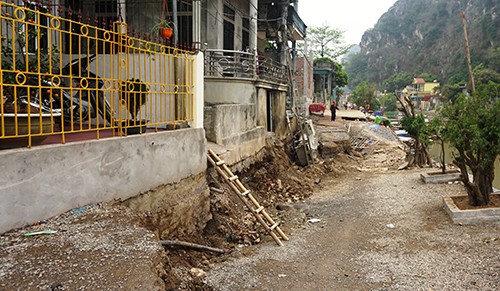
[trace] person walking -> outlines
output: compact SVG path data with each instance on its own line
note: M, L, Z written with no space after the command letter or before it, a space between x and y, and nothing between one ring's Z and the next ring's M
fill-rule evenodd
M331 116L331 120L334 121L335 121L336 117L336 110L338 110L338 109L337 105L335 101L332 101L331 105L330 106Z

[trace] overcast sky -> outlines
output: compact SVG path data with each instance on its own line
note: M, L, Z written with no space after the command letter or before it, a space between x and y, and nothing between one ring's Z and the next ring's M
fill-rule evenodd
M319 26L325 23L334 28L344 30L345 42L348 44L359 44L362 36L364 32L375 25L378 20L397 0L306 0L299 0L298 7L298 14L307 26Z

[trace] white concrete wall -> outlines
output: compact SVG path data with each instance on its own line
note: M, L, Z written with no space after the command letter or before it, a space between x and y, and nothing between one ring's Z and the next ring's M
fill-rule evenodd
M160 132L149 134L71 143L63 145L51 145L22 149L0 151L0 233L57 215L68 210L89 204L117 199L123 200L164 184L176 183L187 177L199 174L206 170L206 145L204 129L199 128Z
M204 99L206 103L232 103L230 104L239 103L239 104L256 103L257 89L253 80L234 79L214 78L205 78L204 89Z

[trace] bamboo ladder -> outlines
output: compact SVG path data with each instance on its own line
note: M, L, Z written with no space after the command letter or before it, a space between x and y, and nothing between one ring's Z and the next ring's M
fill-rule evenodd
M251 211L258 221L269 233L279 246L283 246L281 239L287 241L289 240L285 233L280 229L279 224L272 219L266 211L263 206L261 206L246 187L242 184L237 176L233 174L229 168L225 165L225 161L221 160L214 151L208 148L208 160L231 188L233 191L240 199L247 208L247 209Z

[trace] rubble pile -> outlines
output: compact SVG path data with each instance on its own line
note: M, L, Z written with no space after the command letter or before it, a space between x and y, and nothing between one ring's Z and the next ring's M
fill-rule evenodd
M349 134L351 137L351 141L356 140L363 140L363 144L357 148L362 155L364 167L357 170L370 171L374 169L382 170L397 169L401 164L405 162L407 148L406 145L401 142L390 128L370 123L351 122L345 125Z

